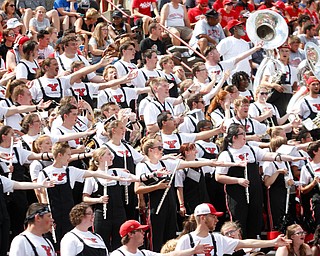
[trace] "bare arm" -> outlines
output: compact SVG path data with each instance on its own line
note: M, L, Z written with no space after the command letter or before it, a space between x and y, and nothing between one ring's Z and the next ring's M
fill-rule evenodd
M170 5L166 4L162 7L161 12L160 23L164 26L165 26L165 22L167 18L169 10L169 6Z
M184 13L184 18L185 26L189 28L191 28L190 21L188 17L187 10L185 6L186 5L183 5Z

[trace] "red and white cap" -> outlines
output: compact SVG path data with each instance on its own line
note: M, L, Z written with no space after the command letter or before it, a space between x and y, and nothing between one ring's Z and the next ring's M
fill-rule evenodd
M120 236L123 237L127 235L129 233L136 230L140 230L141 229L145 231L150 227L147 225L141 225L138 221L134 220L129 220L125 222L121 225L119 232Z
M215 207L211 204L207 203L202 203L195 208L194 213L195 216L211 214L216 216L219 217L223 215L225 213L216 211Z

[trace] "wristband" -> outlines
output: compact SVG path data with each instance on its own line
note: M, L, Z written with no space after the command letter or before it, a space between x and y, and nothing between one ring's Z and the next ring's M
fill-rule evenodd
M42 153L41 156L41 160L44 161L44 154L46 153Z
M192 93L192 90L191 89L187 89L188 92L191 93Z
M37 104L36 107L36 111L40 110L39 109Z

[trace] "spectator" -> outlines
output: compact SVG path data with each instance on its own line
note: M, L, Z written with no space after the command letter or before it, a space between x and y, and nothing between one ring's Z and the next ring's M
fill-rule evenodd
M214 10L208 10L205 15L206 18L204 19L199 20L196 24L190 42L190 46L200 49L201 53L205 53L204 52L208 45L217 45L221 40L225 38L225 36L222 28L219 22L220 20L220 14Z
M227 27L228 22L231 20L237 19L239 15L233 9L233 2L230 0L224 0L223 3L224 7L218 10L221 16L221 20L220 23L223 29L226 25Z
M197 6L193 7L195 8L190 8L188 11L188 17L190 21L191 28L194 28L195 24L200 20L205 18L205 16L204 16L209 9L208 6L208 0L197 0Z
M55 51L54 50L49 44L50 40L50 35L48 31L44 30L40 30L37 35L38 45L38 59L37 59L39 64L51 54Z
M54 49L57 44L58 38L58 30L54 27L50 27L46 29L49 33L50 36L50 40L49 45L53 47ZM61 39L60 40L61 42Z
M311 42L317 45L319 45L317 38L316 39L317 32L314 24L306 24L303 28L303 32L304 34L299 35L299 39L301 40L300 48L303 49L304 49L305 45L307 42Z
M307 14L311 19L312 23L316 26L320 25L319 24L319 16L316 9L317 8L315 0L307 0L306 10L305 8L304 13L305 14Z
M16 36L16 38L21 35L24 34L25 28L23 24L16 18L12 18L8 20L7 21L7 29L13 29Z
M75 28L75 32L78 34L80 34L84 35L87 40L89 40L93 34L95 27L95 25L99 17L101 16L97 10L93 8L90 8L86 11L85 16L86 17L79 17L74 24Z
M140 46L141 52L143 53L148 49L155 50L157 51L157 55L165 55L166 53L166 45L161 38L162 29L159 23L154 22L150 24L148 29L149 33L149 37L146 38L141 41Z
M305 54L303 50L299 47L301 43L301 41L299 37L297 36L291 35L289 38L288 42L290 46L290 53L289 64L296 68L298 67L301 62L302 61L306 59Z
M180 0L171 0L171 2L164 5L161 11L161 21L160 21L163 26L165 26L175 35L186 41L190 41L193 32L190 26L190 22L188 18L186 7L184 5L180 4ZM178 46L180 45L180 40L171 35L170 35L172 42L173 45Z
M77 13L78 4L76 0L72 0L68 1L66 0L55 0L54 3L54 9L58 12L59 16L60 22L62 22L62 27L63 31L69 29L70 25L70 24L74 25L77 18L81 17L79 13Z
M49 11L45 12L45 16L50 20L55 28L59 31L60 31L60 22L57 10L52 9L52 5L49 7L47 2L44 0L34 0L30 1L26 0L20 0L18 1L17 2L17 7L22 15L23 15L23 22L26 27L26 31L30 30L29 24L31 19L34 15L36 13L34 13L37 7L42 6L45 8L49 9Z
M0 55L4 62L6 63L6 56L8 51L13 49L13 47L15 39L15 35L13 30L11 29L5 29L2 34L2 41L0 45Z
M50 23L49 19L45 18L46 9L42 6L38 6L35 11L35 17L30 19L29 28L34 40L37 38L37 34L38 34L40 30L44 30L50 27Z
M0 14L0 32L2 33L5 28L6 30L7 26L7 21L10 19L15 18L19 20L17 21L21 21L21 19L19 15L17 14L16 9L15 1L11 0L5 0L2 4Z
M250 12L250 13L254 11L255 9L254 5L250 3L249 4L249 0L238 0L238 2L236 2L234 9L238 15L239 15L239 14L242 10L246 10Z
M127 23L125 22L123 18L123 14L119 11L115 10L117 11L113 11L112 16L112 24L108 26L108 30L110 38L115 41L117 39L122 35L127 34L131 35L131 26Z
M152 24L152 17L151 10L153 10L155 17L155 18L159 23L160 19L159 13L157 7L157 1L155 0L150 1L140 0L136 0L132 1L132 10L135 24L139 26L142 24L143 34L147 35L149 31L148 28L150 24L151 22Z

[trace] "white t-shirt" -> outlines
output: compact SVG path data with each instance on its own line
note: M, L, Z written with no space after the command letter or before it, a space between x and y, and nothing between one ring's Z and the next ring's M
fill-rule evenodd
M153 100L147 104L145 109L143 113L144 115L144 121L146 125L150 125L158 123L157 122L157 116L163 111L170 111L170 112L173 116L173 107L172 103L173 103L175 99L173 98L167 98L164 103L164 105L155 100Z
M244 126L247 134L250 133L254 132L254 134L260 135L265 134L267 130L267 126L263 123L261 123L254 119L250 118L243 119L239 120L236 118L234 117L225 121L225 124L227 128L228 129L231 124L234 123L240 124Z
M52 131L52 135L56 135L56 136L68 134L72 134L77 133L77 129L76 131L73 127L73 129L69 129L63 126L59 126L61 127L58 127L53 130ZM71 148L78 148L76 147L80 146L80 138L73 140L69 140L68 143Z
M49 179L55 181L55 185L61 185L66 183L67 181L67 177L66 168L68 167L56 168L51 165L47 167L42 170L46 172L47 176L48 175ZM70 166L69 167L69 176L70 178L69 183L71 188L73 188L76 181L81 182L85 181L84 180L83 175L84 177L85 170ZM42 183L45 178L46 180L46 178L43 172L40 172L38 178L37 183L40 184Z
M117 70L118 78L120 78L126 75L132 70L138 69L138 68L134 63L128 62L121 60L120 60L116 62L115 61L114 66ZM132 82L130 82L126 84L129 86L133 85L132 84Z
M3 189L3 193L5 194L9 192L13 192L14 181L11 180L5 177L0 175L0 178L2 183Z
M75 256L82 252L84 248L84 247L83 243L77 238L79 237L83 240L86 245L93 248L98 248L105 249L106 251L106 255L108 255L108 251L104 242L100 235L91 233L92 232L86 231L88 232L83 232L79 230L76 228L65 234L61 241L61 246L60 250L61 256ZM78 237L73 234L71 232L75 233Z
M202 140L198 140L195 144L198 152L197 154L197 158L199 158L203 157L205 153L204 150L208 152L206 153L214 154L218 155L219 151L217 145L215 143L211 142L207 142ZM199 146L200 144L201 146L201 147Z
M16 145L14 145L14 149L15 147L17 151L19 156L20 164L30 163L29 162L28 158L32 152L21 148L22 147L16 147ZM0 153L2 153L5 155L10 156L10 148L6 148L0 147ZM13 156L12 163L18 163L17 156L16 158L15 150L13 150ZM10 162L9 160L2 158L0 164L1 166L6 163L9 164Z
M115 102L119 104L125 101L129 107L131 105L129 105L131 101L138 98L137 89L133 88L124 87L121 89L122 88L111 89L113 88L108 88L104 90L99 92L98 100L98 104L97 107L100 108L104 104L108 102Z
M239 242L239 240L238 239L234 239L224 236L220 234L214 233L214 238L216 242L217 256L222 256L225 254L232 254L237 246ZM190 244L190 239L188 234L183 236L179 239L175 249L175 251L179 251L192 248ZM194 241L195 246L200 240L200 244L209 244L213 246L212 239L211 235L209 234L205 237L201 237L197 236L195 232L190 233ZM212 249L211 254L212 255L214 255L214 249ZM199 256L205 256L205 254L196 254Z
M277 108L273 105L269 103L267 103L263 104L258 102L254 102L253 104L250 104L249 109L249 116L253 118L258 117L264 113L266 111L271 109L272 110L272 114L274 117L275 115L277 119L280 118L279 112L278 112ZM259 113L259 109L260 111L262 113Z
M4 120L4 124L8 126L11 126L12 128L20 131L22 127L21 128L20 123L25 115L27 114L23 113L18 113L13 115L12 115L5 118Z
M28 75L28 70L26 66L22 63L18 63L15 70L16 70L16 79L20 79L22 78L27 79ZM39 68L35 62L34 61L32 62L22 59L24 60L20 60L20 62L24 62L29 68L30 73L35 74L37 73L37 71Z
M219 83L223 77L223 72L230 70L230 71L234 68L235 58L231 58L231 59L220 61L215 65L214 66L210 65L206 62L205 64L208 71L208 76L211 77L213 72L214 73L216 74L216 82Z
M41 60L43 60L49 57L49 55L53 53L54 51L53 47L49 45L45 48L43 49L39 49L38 47L38 61Z
M179 133L179 135L181 139L181 143L180 145L179 139L177 134L173 134L169 135L161 133L162 140L163 144L163 148L166 149L171 150L176 149L180 149L180 148L182 144L187 143L191 143L195 141L196 139L197 134L195 133Z
M33 160L29 167L31 179L33 181L38 179L39 174L44 167L49 167L47 166L52 165L52 161L41 161L42 163L42 165L39 161L41 160Z
M73 96L72 91L70 90L72 89L77 97L79 96L82 97L87 96L89 92L89 95L91 99L95 97L94 96L98 95L99 91L99 87L100 85L96 83L85 83L81 82L79 83L75 83L73 84L71 89L70 88L67 90L66 95L69 96ZM87 92L85 84L87 84L88 88L89 91Z
M255 152L255 157L249 147L250 146L244 145L241 149L237 149L230 147L228 147L229 150L235 162L238 162L246 160L250 163L254 163L256 161L262 161L264 156L265 156L266 152L261 149L260 148L255 146L251 146L254 152ZM227 162L232 162L230 158L229 153L226 151L222 151L224 152L221 152L218 158L218 161ZM229 167L218 167L220 166L216 167L216 172L220 174L228 174Z
M300 177L300 182L305 185L307 185L313 181L314 179L309 172L306 167L306 165L304 165L301 170ZM320 164L316 164L312 162L310 163L308 163L309 170L317 175L320 173ZM311 169L310 167L311 165Z
M137 164L136 169L136 176L140 178L141 174L149 174L158 170L161 170L163 167L160 161L156 164L151 163L150 161L146 161L145 163L141 163ZM179 162L178 160L162 160L165 166L167 171L172 172L174 171ZM150 173L150 168L153 171L151 172Z
M87 131L89 128L89 120L84 116L78 116L78 118L76 124L74 126L76 131L81 131L79 132ZM63 121L60 115L53 121L51 130L53 134L53 132L54 130L61 127L63 123ZM61 135L61 133L57 133L57 135Z
M90 66L89 62L88 61L85 57L76 54L73 58L69 58L64 55L66 54L63 54L55 58L57 59L59 66L59 75L60 75L65 71L70 71L71 64L75 61L80 61L84 62L85 66ZM92 72L88 74L87 75L88 79L90 80L96 76L97 75L93 72Z
M136 78L132 80L132 84L137 88L144 88L147 81L148 80L152 78L162 77L165 78L165 75L163 71L159 70L153 70L151 71L146 69L146 68L142 68L138 70L138 74Z
M19 235L14 238L11 244L10 249L9 256L23 256L27 255L31 256L35 255L32 247L28 241L23 235L26 235L31 242L35 247L36 251L39 256L52 256L56 255L54 249L52 248L54 248L50 241L41 236L38 236L33 234L28 231L24 231Z
M310 114L311 114L310 109L309 107L310 105L312 111L316 113L318 113L320 110L320 96L319 94L317 98L312 98L311 96L307 95L305 98L300 101L299 112L299 114L304 120L307 119ZM308 106L306 102L307 101L309 105L309 106Z
M66 96L66 90L70 88L70 76L66 76L62 77L59 77L59 78L61 85L62 92L61 93L59 82L57 78L52 78L40 77L39 79L42 85L44 91L47 96L56 98L60 98ZM37 102L38 102L43 99L43 95L40 84L37 78L36 80L35 78L33 86L30 89L31 95L32 93L32 98Z
M140 162L144 159L144 156L134 149L131 145L127 145L130 150L127 149L123 144L124 143L120 143L120 145L118 146L114 144L109 141L109 142L105 143L111 148L112 148L119 157L124 157L124 151L127 157L131 157L131 155L133 159L135 164L139 163ZM113 154L112 151L111 153Z
M163 256L163 254L162 254L147 250L143 250L141 251L139 250L138 249L136 253L132 253L128 251L122 246L123 247L118 248L118 249L113 251L110 255L111 256L123 256L122 252L127 256L159 256ZM119 251L120 249L121 251L121 252ZM142 254L142 251L144 252Z
M232 36L222 39L218 45L217 44L217 49L221 56L223 56L223 60L227 60L235 57L249 50L250 48L248 42L247 42L242 39L238 39L233 36ZM229 71L231 71L231 75L235 73L235 72L242 71L246 72L250 77L251 73L251 69L249 61L251 59L251 55L243 60L237 63L236 67L233 69Z
M278 169L286 169L288 170L288 175L286 179L293 179L293 178L290 166L287 162L287 164L284 162L278 162L278 161L274 164L273 162L265 161L267 162L263 162L263 172L264 176L269 176L271 177ZM276 164L278 168L277 170L276 166L274 165Z

